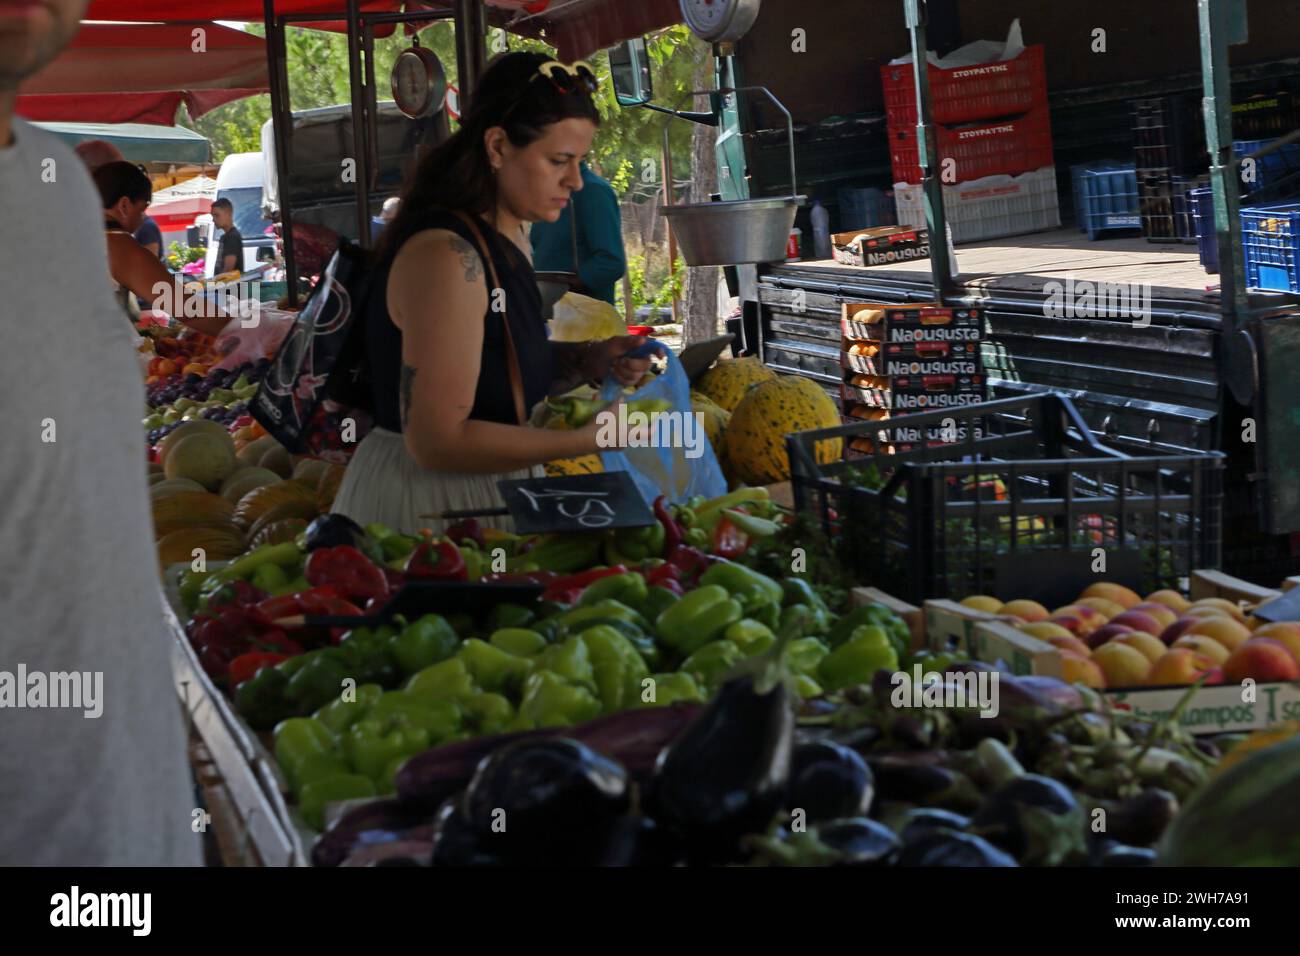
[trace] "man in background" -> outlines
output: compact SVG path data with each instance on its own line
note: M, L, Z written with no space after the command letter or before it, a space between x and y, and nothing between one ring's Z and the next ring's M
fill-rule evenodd
M610 184L591 170L585 162L581 164L583 187L571 195L569 204L554 223L536 222L531 229L535 271L540 272L572 272L577 274L576 284L571 287L572 291L614 304L616 286L626 270L626 259L621 230L621 217L618 198Z
M243 241L242 236L234 224L233 205L229 199L222 197L212 203L210 210L215 228L224 230L219 246L213 274L217 275L234 271L243 272Z
M46 0L38 4L0 3L0 218L7 226L0 244L0 326L6 346L0 352L0 438L6 450L0 457L0 540L14 544L0 555L0 667L10 691L0 697L0 865L198 865L199 839L190 829L196 804L186 757L185 729L173 679L152 533L140 412L145 394L135 350L138 337L122 319L110 291L101 201L83 164L58 138L13 116L19 84L53 59L73 39L86 0ZM14 679L25 670L25 687Z

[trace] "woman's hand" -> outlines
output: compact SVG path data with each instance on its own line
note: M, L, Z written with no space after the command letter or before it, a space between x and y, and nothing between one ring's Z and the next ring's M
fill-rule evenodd
M650 366L650 357L630 358L625 354L645 344L646 336L624 335L593 343L585 358L583 374L586 379L602 381L610 375L623 386L634 386L645 374Z
M624 404L624 398L620 396L592 417L592 419L576 430L575 434L580 435L585 447L585 453L595 453L621 447L618 421L620 410Z

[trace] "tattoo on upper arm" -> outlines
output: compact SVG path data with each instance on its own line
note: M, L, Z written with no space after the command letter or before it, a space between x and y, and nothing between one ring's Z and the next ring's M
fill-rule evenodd
M461 264L465 271L465 281L472 283L476 282L482 277L482 269L481 260L475 247L459 236L453 236L450 240L451 247L460 257Z
M414 367L402 363L400 374L400 418L403 428L408 424L412 400L413 381L417 371Z

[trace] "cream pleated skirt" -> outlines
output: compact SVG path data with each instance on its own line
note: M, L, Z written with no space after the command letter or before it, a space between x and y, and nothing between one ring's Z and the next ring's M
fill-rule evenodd
M472 474L422 469L409 455L400 434L376 427L362 440L348 465L331 511L347 516L359 524L382 523L398 531L411 534L424 527L439 532L450 522L418 517L423 514L453 510L484 509L503 505L495 483L504 478L526 478L544 475L541 465L503 474ZM510 530L511 522L507 516L478 518L483 526Z

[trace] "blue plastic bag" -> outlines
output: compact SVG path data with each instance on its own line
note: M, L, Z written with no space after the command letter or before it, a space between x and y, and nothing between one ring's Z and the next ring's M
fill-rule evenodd
M640 438L649 442L642 447L613 448L600 454L605 471L628 471L647 503L651 503L662 493L669 503L681 503L696 495L710 498L726 494L727 484L701 422L692 411L689 381L676 355L662 343L650 341L630 354L641 355L657 352L667 357L667 369L650 383L626 398L625 402L647 399L666 399L672 403L671 409L653 417L649 429L641 429ZM602 399L611 403L623 393L616 380L607 377L601 392ZM628 425L639 424L633 415Z

